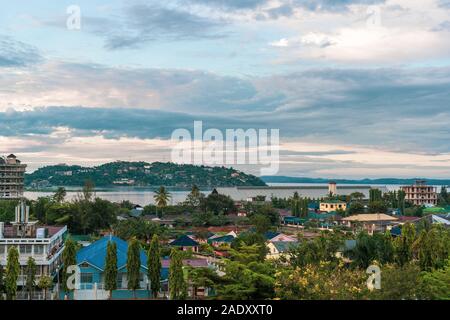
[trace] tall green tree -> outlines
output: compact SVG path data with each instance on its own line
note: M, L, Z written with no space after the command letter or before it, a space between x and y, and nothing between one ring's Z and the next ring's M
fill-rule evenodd
M194 209L198 208L199 207L204 196L200 191L200 189L195 185L193 185L191 192L188 194L185 202L188 206L193 208Z
M169 278L169 290L170 298L173 300L183 299L186 298L187 292L187 288L186 283L184 277L183 268L182 257L179 250L173 248L170 255Z
M400 266L404 266L408 262L412 261L413 257L414 250L413 246L416 239L416 232L414 224L407 223L402 226L401 232L401 236L397 237L394 242L395 253L397 262Z
M301 207L300 200L301 202L298 192L295 192L291 200L291 207L292 215L296 217L299 217L301 213Z
M444 267L449 256L450 252L450 240L449 231L440 225L434 225L429 229L423 229L420 233L416 243L417 253L420 268L424 271L430 271L434 269L440 269Z
M63 288L65 292L69 292L73 290L68 287L67 281L70 276L71 275L67 273L67 271L70 265L71 266L76 265L76 246L75 242L71 239L70 238L66 240L64 250L62 254L63 272L62 280L63 282Z
M37 268L36 263L33 257L29 257L27 262L26 271L25 269L26 277L26 286L29 296L30 301L32 297L32 296L36 283L35 284L36 272Z
M113 241L109 241L107 245L107 252L105 266L105 289L110 292L109 298L112 299L113 291L117 289L117 276L118 272L117 259L117 244Z
M140 288L140 267L141 263L140 258L140 246L139 241L133 238L129 241L128 245L127 260L127 269L128 289L133 290L133 294L136 299L136 290Z
M6 269L5 282L6 296L8 300L15 300L17 291L17 281L19 276L20 270L19 257L19 253L16 247L12 246L9 250L8 253Z
M157 298L161 287L160 282L160 275L162 266L161 264L159 239L157 235L155 234L152 239L150 245L148 252L148 257L147 262L148 266L148 278L150 281L150 286L153 297Z
M4 273L5 273L4 270L3 266L0 263L0 300L3 300L4 298L5 290Z
M382 191L380 189L372 188L371 188L369 192L369 203L375 202L378 201L382 201Z
M164 212L164 208L166 208L171 197L170 193L168 192L164 186L160 186L159 190L155 191L154 199L158 209L158 216L161 218Z

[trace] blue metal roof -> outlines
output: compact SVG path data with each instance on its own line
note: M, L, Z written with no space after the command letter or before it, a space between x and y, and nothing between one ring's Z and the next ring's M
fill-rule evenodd
M188 246L194 247L199 246L199 243L188 236L186 235L184 235L171 242L169 245L173 246L190 247Z
M264 234L265 238L269 240L272 239L280 234L279 232L267 231L269 232L267 232Z
M235 238L234 236L230 235L225 235L220 237L209 239L206 241L210 244L211 243L216 243L220 242L225 243L232 243Z
M117 247L117 265L119 269L126 267L128 246L127 242L117 237L113 236L106 236L101 239L93 243L88 246L81 249L77 252L76 258L77 264L82 264L80 263L86 262L95 267L103 271L105 267L105 264L107 249L108 242L111 241L115 242ZM141 248L140 253L141 267L147 269L147 257L145 252Z

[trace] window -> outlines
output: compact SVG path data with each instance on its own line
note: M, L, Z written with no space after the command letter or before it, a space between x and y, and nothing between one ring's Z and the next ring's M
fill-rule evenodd
M118 273L117 278L117 288L120 289L123 287L123 275L120 273Z
M34 253L37 254L43 254L44 252L44 246L42 245L34 245Z
M30 245L20 245L19 248L21 254L31 254L32 252L32 246Z
M6 246L4 245L0 245L0 254L4 254L6 250Z
M83 283L92 283L93 281L93 273L81 273L80 278L80 282Z

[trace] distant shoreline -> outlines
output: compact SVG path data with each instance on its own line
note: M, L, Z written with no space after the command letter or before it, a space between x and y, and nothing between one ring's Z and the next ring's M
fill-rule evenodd
M299 177L279 176L262 176L261 179L266 183L314 183L312 184L321 183L327 183L333 181L339 184L382 185L409 185L414 184L416 180L426 180L428 185L450 186L450 179L438 179L416 178L400 179L402 178L387 178L365 179L335 179Z

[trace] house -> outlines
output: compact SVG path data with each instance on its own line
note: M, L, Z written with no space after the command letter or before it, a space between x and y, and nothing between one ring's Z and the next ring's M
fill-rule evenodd
M291 236L280 233L269 240L269 242L296 242L297 240L296 238Z
M104 288L104 275L108 241L116 242L117 250L117 264L118 268L117 283L117 290L113 291L113 299L129 299L134 297L134 293L127 288L127 272L126 267L128 247L128 242L114 236L106 236L86 247L84 247L77 252L76 261L80 269L80 287L74 290L74 300L108 299L109 293ZM148 298L151 293L148 288L149 282L147 278L147 257L145 251L140 249L140 289L135 291L136 298Z
M450 213L446 214L432 214L421 218L427 220L429 223L434 224L439 224L444 226L448 228L450 227Z
M347 208L347 203L343 201L335 200L326 200L328 201L324 201L320 202L320 206L319 209L321 212L325 212L329 213L330 212L341 211L345 211Z
M199 248L199 243L187 235L184 235L169 243L170 246L177 247L181 250L186 251L191 250L194 252L198 252Z
M367 231L369 234L373 234L375 232L385 232L388 228L393 226L398 219L399 218L394 217L384 214L372 213L374 214L359 214L343 218L341 220L343 224L355 229L362 227L362 229Z
M233 235L223 235L225 236L221 236L209 238L207 242L211 245L215 247L226 244L227 245L231 245L235 238Z
M127 272L126 268L128 247L128 242L114 236L108 235L95 242L90 245L79 250L76 256L76 262L80 269L80 287L74 290L73 297L76 300L101 300L109 298L109 292L104 289L104 274L107 251L107 246L109 241L115 242L117 247L117 264L118 268L117 285L117 290L113 290L112 299L130 299L135 297L141 299L147 299L151 296L151 292L149 288L149 281L147 277L147 256L144 250L140 249L140 288L134 292L127 288ZM170 259L166 258L161 260L161 289L157 296L162 297L168 297L168 281L169 275ZM206 259L189 259L183 261L183 265L195 268L206 267L211 267ZM197 296L208 295L206 288L199 288L197 292ZM193 295L192 288L189 288L189 293Z
M275 241L273 242L267 242L266 247L267 245L268 251L268 252L265 259L274 260L278 259L283 256L287 256L286 254L288 250L295 247L298 243L299 242L293 241Z

